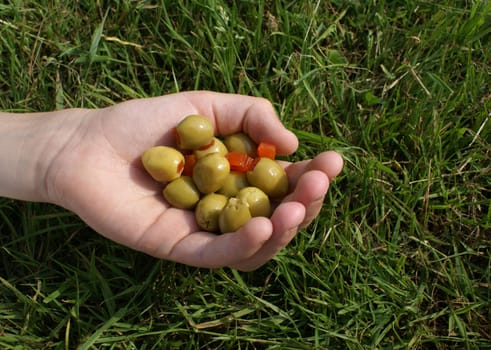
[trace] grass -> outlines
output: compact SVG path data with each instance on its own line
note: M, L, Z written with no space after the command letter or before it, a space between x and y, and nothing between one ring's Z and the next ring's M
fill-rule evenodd
M491 348L491 144L491 53L491 4L487 1L347 1L205 0L93 2L8 1L0 5L0 109L6 111L39 111L73 107L100 107L131 99L193 89L207 89L263 96L272 100L283 122L299 136L300 148L290 159L303 159L325 149L339 150L347 160L344 172L332 186L321 215L269 264L250 274L227 269L208 271L156 260L107 241L86 227L76 216L55 206L0 199L0 349L482 349Z

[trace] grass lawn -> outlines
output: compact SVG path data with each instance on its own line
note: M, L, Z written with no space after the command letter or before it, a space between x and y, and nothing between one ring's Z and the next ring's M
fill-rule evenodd
M283 123L297 134L301 145L291 160L308 158L330 148L343 154L347 166L332 186L320 216L271 262L251 274L228 269L210 271L160 261L108 241L91 230L73 214L54 206L0 198L0 349L491 349L491 2L484 0L393 0L280 1L276 0L48 1L9 1L0 3L0 109L6 111L43 111L72 107L102 107L129 99L196 89L205 89L262 96L272 100Z

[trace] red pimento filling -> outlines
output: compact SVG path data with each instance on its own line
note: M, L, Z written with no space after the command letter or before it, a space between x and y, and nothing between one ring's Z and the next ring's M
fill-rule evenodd
M177 171L178 173L182 173L183 170L185 165L183 161L179 162L179 163L177 167Z
M178 129L174 127L172 130L172 133L175 140L178 146L179 144L179 147L181 143L180 140L180 136L177 130Z
M196 158L194 154L186 154L188 155L184 155L185 161L184 160L184 165L182 173L182 175L187 176L192 176L194 165L195 167L196 162Z
M276 149L275 145L267 142L260 142L258 146L257 147L257 153L258 157L262 157L272 159L274 160L276 156Z
M213 138L210 143L206 145L199 147L198 150L202 151L207 149L213 146L215 142L215 141Z
M245 172L252 170L256 164L258 160L248 156L246 153L231 151L226 156L230 164L230 168L232 171Z

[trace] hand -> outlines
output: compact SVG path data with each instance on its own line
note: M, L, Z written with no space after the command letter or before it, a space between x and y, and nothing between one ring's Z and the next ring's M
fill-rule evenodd
M252 219L236 232L219 235L200 231L195 222L193 212L170 207L165 201L161 193L161 185L150 178L141 165L140 157L144 150L155 145L174 145L171 129L185 116L195 113L207 116L213 121L217 135L226 135L243 130L256 141L266 140L275 144L279 155L286 155L295 151L298 145L295 135L283 127L270 103L263 99L236 95L207 92L188 92L147 99L133 100L103 109L89 110L70 118L59 118L60 130L70 130L66 123L72 126L70 137L50 161L45 180L48 201L56 203L75 212L92 228L109 239L156 257L195 266L213 268L227 266L247 271L255 269L264 264L289 243L299 229L309 224L319 212L330 181L341 171L343 164L342 158L335 152L325 152L310 160L294 163L284 163L292 191L275 209L270 219L260 217Z

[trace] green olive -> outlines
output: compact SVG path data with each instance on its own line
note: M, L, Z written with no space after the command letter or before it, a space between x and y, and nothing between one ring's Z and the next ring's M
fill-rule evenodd
M224 139L224 143L229 151L239 152L248 154L250 157L255 158L256 156L256 150L257 146L255 142L246 134L242 133L237 133L235 134L229 135Z
M248 206L246 202L237 198L233 197L228 199L228 201L226 205L221 212L219 216L219 228L222 233L238 231L237 230L241 227L251 218L251 214Z
M200 198L200 194L197 188L189 176L182 176L170 182L164 189L163 194L165 198L173 207L183 209L192 209L198 202Z
M194 154L197 160L198 159L202 158L205 156L212 153L218 153L224 156L229 152L223 142L219 139L215 137L214 137L211 144L204 146L199 148L194 151Z
M266 193L269 197L281 197L286 195L288 191L288 178L284 169L274 160L267 158L260 158L253 170L247 172L247 179L251 185L257 187Z
M146 170L156 181L165 182L171 181L179 177L182 172L184 164L184 156L178 151L173 148L165 146L157 146L147 149L142 155L141 160L143 165Z
M244 201L248 204L250 212L252 217L262 216L265 217L269 217L271 209L269 198L263 191L256 187L250 186L244 188L239 191L236 197Z
M248 186L250 184L247 182L246 173L242 172L231 171L224 180L221 188L216 192L224 195L228 197L232 197L236 195L241 189Z
M223 156L218 153L212 153L200 159L198 159L194 167L192 177L197 187L201 193L205 194L217 191L221 188L225 179L230 171L230 165L226 157Z
M204 230L211 232L215 232L219 230L218 220L220 213L227 203L228 199L226 196L213 193L211 193L204 196L198 203L195 209L195 215L196 221L199 227Z
M194 150L206 145L210 144L214 136L214 130L213 125L210 120L203 116L199 115L189 115L178 124L176 128L178 146L183 149Z

